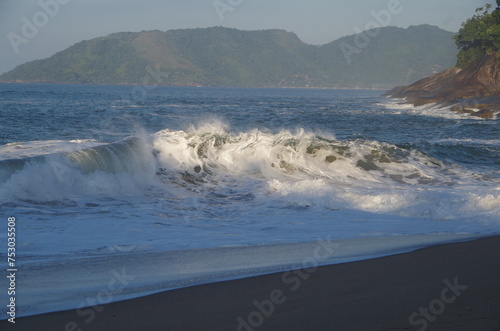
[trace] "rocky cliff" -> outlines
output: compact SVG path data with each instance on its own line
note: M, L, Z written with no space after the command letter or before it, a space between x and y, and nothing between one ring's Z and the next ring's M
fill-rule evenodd
M497 117L500 117L500 58L496 55L487 55L464 69L453 67L444 71L429 77L422 79L411 85L397 87L387 92L385 95L396 98L404 98L407 102L418 106L431 103L437 103L445 107L454 106L450 109L457 112L467 113L484 118L494 118L496 113Z

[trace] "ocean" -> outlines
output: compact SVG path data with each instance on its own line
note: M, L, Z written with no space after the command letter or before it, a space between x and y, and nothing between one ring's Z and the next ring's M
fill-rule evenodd
M31 84L0 84L0 213L4 219L0 226L1 262L7 262L8 218L15 218L15 259L17 316L100 304L185 286L286 270L293 267L315 266L387 255L445 242L461 241L500 233L500 121L479 119L430 106L415 107L381 96L382 90L279 89ZM3 276L0 301L8 304L7 282ZM109 283L114 279L123 285L111 291ZM321 246L329 256L312 254Z

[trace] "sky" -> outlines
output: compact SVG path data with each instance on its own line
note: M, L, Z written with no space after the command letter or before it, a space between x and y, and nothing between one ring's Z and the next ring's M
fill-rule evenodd
M136 32L146 30L163 30L220 26L235 28L245 30L259 30L273 28L278 28L296 33L301 40L309 44L318 45L325 44L344 36L352 34L379 20L379 24L406 28L411 25L430 24L456 33L463 22L473 15L476 8L496 1L490 0L292 0L28 0L0 0L0 73L6 72L25 62L49 57L80 41L108 35L112 33L125 31Z

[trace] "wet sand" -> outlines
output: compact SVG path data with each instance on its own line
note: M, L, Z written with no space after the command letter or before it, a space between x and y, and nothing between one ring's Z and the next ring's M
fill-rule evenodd
M408 253L368 260L286 272L230 281L208 284L164 292L140 298L77 310L64 311L16 319L16 324L0 321L0 330L51 330L190 330L357 330L500 330L500 237L493 237L467 242L435 246Z

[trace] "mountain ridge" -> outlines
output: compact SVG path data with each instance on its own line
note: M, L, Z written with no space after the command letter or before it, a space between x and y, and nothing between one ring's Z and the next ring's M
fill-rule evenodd
M348 43L354 45L356 35L347 36L320 46L306 44L293 32L277 29L249 31L220 27L170 30L165 32L157 30L137 32L120 32L80 42L46 59L31 61L1 75L0 82L45 82L107 84L143 84L147 67L159 69L163 75L163 85L189 85L255 87L324 87L333 88L346 87L387 88L413 82L427 75L453 66L457 50L452 39L453 33L426 24L405 29L393 27L380 28L376 37L370 39L369 43L352 55L350 64L341 46Z

